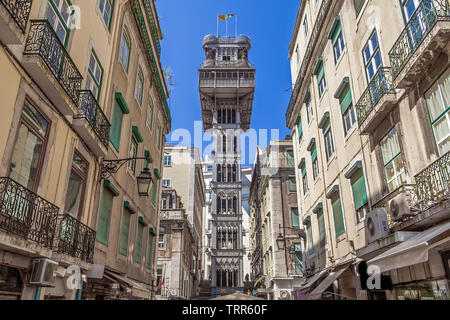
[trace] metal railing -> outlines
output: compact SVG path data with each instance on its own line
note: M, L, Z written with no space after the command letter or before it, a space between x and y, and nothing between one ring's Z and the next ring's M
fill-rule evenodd
M42 59L58 81L61 86L77 106L78 100L78 92L81 87L82 77L71 58L57 36L55 32L47 20L31 20L30 30L25 44L24 55L37 55Z
M81 119L86 119L104 146L108 149L109 143L111 125L102 110L98 104L96 99L93 95L90 90L80 90L79 93L79 114L74 118Z
M361 126L367 118L371 112L381 99L381 98L387 94L396 94L392 79L391 69L387 67L379 69L372 79L356 105L357 117L359 126Z
M2 177L0 180L0 229L4 230L9 233L17 235L37 243L47 248L52 248L56 229L59 208L58 207L42 198L35 193L8 177Z
M389 53L392 69L392 73L395 80L408 61L438 21L450 20L450 8L448 0L422 0L422 1L416 11L410 19L405 28Z
M90 263L94 262L93 261L94 249L96 237L96 232L75 218L68 214L59 216L58 222L58 232L54 248L54 251L61 254L66 254Z
M450 198L450 151L449 151L415 176L416 186L416 192L418 200L418 204L421 210L425 210L449 198Z
M16 23L19 29L24 33L25 33L30 13L32 5L32 0L0 0L0 2L10 14L12 18Z

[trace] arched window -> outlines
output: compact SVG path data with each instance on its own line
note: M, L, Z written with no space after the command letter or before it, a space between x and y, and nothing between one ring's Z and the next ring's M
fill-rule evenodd
M237 165L235 164L233 164L232 171L232 181L235 182L237 181Z
M227 139L226 135L223 135L222 141L223 153L226 153L227 151Z
M237 198L235 195L233 198L233 203L232 205L234 214L238 214L237 209Z
M222 182L222 167L219 163L217 166L217 180L218 182Z
M120 52L120 59L125 70L126 70L128 73L131 50L131 45L132 45L130 36L127 28L125 26L124 29L122 33L121 47Z
M143 97L144 79L144 75L142 70L140 66L139 66L136 80L135 93L136 98L138 101L141 106L142 104Z
M234 109L232 109L232 123L235 124L236 122L236 110Z
M236 154L237 151L237 138L235 135L234 138L233 149Z
M228 164L227 167L227 182L231 182L233 181L232 178L232 168L231 164Z

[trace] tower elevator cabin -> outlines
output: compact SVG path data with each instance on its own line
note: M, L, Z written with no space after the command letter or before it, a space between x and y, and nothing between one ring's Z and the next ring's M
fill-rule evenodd
M251 42L249 36L241 35L235 37L207 35L202 42L206 57L199 71L199 88L204 130L211 133L213 140L213 152L214 166L213 179L211 183L212 197L212 221L211 258L211 291L213 296L228 294L234 292L242 292L244 284L243 261L245 250L243 245L242 214L241 146L241 134L249 130L255 86L255 71L248 59L248 53L251 47Z

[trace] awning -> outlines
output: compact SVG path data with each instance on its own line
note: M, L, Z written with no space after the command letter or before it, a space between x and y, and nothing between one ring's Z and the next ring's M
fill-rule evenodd
M131 288L131 295L134 297L149 300L150 298L150 291L140 284L135 281L125 277L119 275L109 271L105 270L105 277L110 278L112 278L122 283L126 286L130 288Z
M304 291L310 288L314 283L318 281L327 270L322 270L322 271L317 273L312 277L306 281L304 285L299 289L302 291Z
M428 261L428 251L433 248L445 242L450 241L450 222L433 227L416 235L404 242L390 249L368 261L367 266L376 266L380 268L380 272L384 272L421 263ZM437 239L439 236L441 240Z
M320 299L327 288L331 286L333 282L337 279L347 270L349 266L346 267L336 272L331 272L325 280L324 280L313 290L309 296L308 300L316 300Z

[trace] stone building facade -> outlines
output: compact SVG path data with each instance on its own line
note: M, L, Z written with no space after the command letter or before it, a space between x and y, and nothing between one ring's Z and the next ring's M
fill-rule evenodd
M164 137L170 130L170 115L166 101L168 94L159 60L161 33L154 1L108 1L27 0L23 1L0 1L0 68L2 76L0 80L3 112L0 128L0 200L0 256L1 280L0 290L2 298L32 299L150 299L155 295L155 247L154 234L158 227L159 181ZM141 156L145 154L155 182L150 197L138 197L136 178L143 167L143 161L130 162L108 177L100 175L106 160ZM42 276L38 269L47 270L48 278Z
M301 291L303 298L316 299L369 299L442 298L449 296L447 260L449 245L448 237L449 207L449 143L450 139L449 110L449 11L446 2L429 0L389 1L372 0L350 1L301 1L289 51L292 74L293 92L286 115L287 126L293 131L299 206L302 225L306 231L306 282ZM365 289L365 265L379 268L389 285L370 290ZM428 239L421 259L410 259L414 246L421 237ZM397 263L388 260L382 252L397 257ZM419 286L426 287L420 293Z

